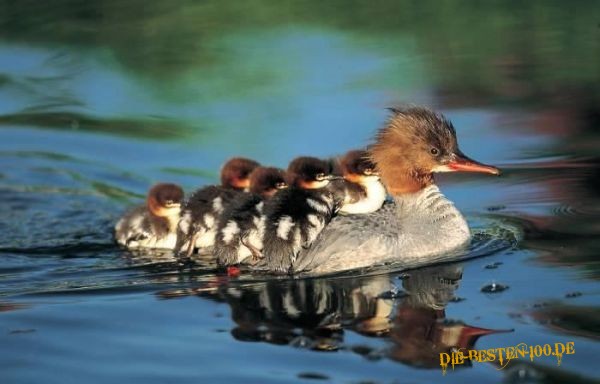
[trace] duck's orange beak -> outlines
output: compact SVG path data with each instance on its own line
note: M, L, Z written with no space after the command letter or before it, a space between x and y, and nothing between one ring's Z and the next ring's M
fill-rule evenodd
M460 332L457 344L464 348L469 348L469 346L473 345L476 339L481 336L492 334L513 332L512 329L499 330L495 330L483 328L476 327L467 325L464 325Z
M450 172L473 172L486 173L495 175L499 175L500 171L498 168L488 165L483 164L469 158L465 155L458 151L451 158L449 162L443 167L443 171Z

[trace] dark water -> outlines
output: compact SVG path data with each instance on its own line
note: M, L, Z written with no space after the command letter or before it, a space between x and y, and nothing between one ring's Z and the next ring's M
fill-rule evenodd
M267 383L323 381L349 383L475 383L494 382L587 383L599 379L600 215L600 2L489 2L429 1L379 2L225 2L65 1L0 1L0 363L2 383L209 382ZM130 254L112 245L112 226L125 208L140 201L151 183L162 180L180 183L188 190L217 181L217 168L228 156L243 155L280 167L299 154L329 156L366 143L386 117L385 107L401 102L424 103L444 112L455 124L463 151L476 159L502 167L502 177L449 175L437 181L466 216L477 233L467 261L407 271L380 269L327 278L270 280L248 275L229 279L209 266L180 270L168 254ZM486 349L512 346L563 343L574 341L576 354L564 355L560 367L554 356L514 360L501 370L497 362L464 364L442 376L438 353L461 347Z

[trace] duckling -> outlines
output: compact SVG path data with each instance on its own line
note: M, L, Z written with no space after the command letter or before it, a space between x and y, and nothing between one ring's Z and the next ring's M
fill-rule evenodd
M248 191L250 184L249 176L253 171L255 169L261 165L257 162L250 159L239 157L235 157L230 159L225 163L223 165L220 172L221 186L238 190Z
M249 174L260 165L256 161L237 157L229 160L224 164L221 170L221 186L209 186L199 189L192 193L183 206L181 217L177 226L177 242L175 248L176 255L184 252L188 258L196 248L204 248L213 246L219 217L228 206L246 194L243 192L249 188Z
M340 209L340 213L353 214L364 214L373 212L381 208L387 196L385 188L379 179L379 175L376 171L376 167L370 159L369 152L362 150L351 150L342 157L339 162L344 179L348 182L343 184L345 197L344 203Z
M219 265L225 266L239 263L251 256L254 263L262 257L261 251L263 246L262 241L265 228L265 217L263 213L263 207L265 202L279 191L287 187L284 170L276 168L258 167L250 174L250 193L237 201L226 209L222 215L218 228L215 243L215 254Z
M276 272L287 272L287 268L292 264L296 256L303 247L309 247L342 204L344 199L343 189L338 186L329 189L333 180L341 181L341 177L332 175L330 163L313 157L300 157L295 159L289 164L287 172L289 188L281 191L265 204L265 230L263 240L263 262L256 266L260 270L264 264Z
M184 194L183 189L174 184L161 183L153 186L148 192L146 204L134 208L125 214L117 223L115 227L115 236L117 243L128 248L156 248L173 249L176 242L176 229Z

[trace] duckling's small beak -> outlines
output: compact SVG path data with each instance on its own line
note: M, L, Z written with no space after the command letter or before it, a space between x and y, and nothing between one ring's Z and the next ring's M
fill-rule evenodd
M488 165L483 164L471 159L459 151L458 150L455 154L451 155L450 161L445 165L441 167L437 167L440 169L434 169L434 171L440 172L471 172L486 173L495 175L499 175L501 173L499 169L495 167Z

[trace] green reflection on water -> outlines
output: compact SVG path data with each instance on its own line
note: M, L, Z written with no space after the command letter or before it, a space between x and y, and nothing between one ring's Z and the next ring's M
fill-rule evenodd
M571 90L591 103L600 96L600 29L598 25L600 2L582 1L569 8L559 1L504 2L438 1L382 1L375 6L367 1L281 1L226 2L214 1L147 2L138 0L89 2L60 0L52 3L0 1L0 43L59 53L41 66L54 68L48 76L28 73L23 79L0 68L0 87L17 87L7 94L30 93L23 107L1 112L0 124L30 125L58 129L71 129L151 139L190 139L198 144L205 140L231 146L233 139L248 152L275 132L287 132L313 121L296 123L318 104L321 113L336 101L346 109L374 107L369 102L382 103L378 109L398 101L431 102L430 98L419 99L420 93L431 94L447 106L467 106L504 103L534 105ZM9 62L23 53L3 58ZM60 53L71 57L63 63ZM375 102L366 95L378 94Z
M94 132L153 139L160 139L183 138L190 134L180 123L171 122L157 119L144 121L136 120L114 119L110 120L106 119L98 119L79 114L64 112L41 112L39 113L18 113L0 116L0 125L26 125L38 127L45 127L55 129L61 129L85 132Z
M426 64L432 68L437 81L465 87L486 88L496 86L499 79L509 74L499 72L497 66L509 66L507 72L515 71L513 64L523 63L514 75L535 85L558 81L586 82L599 80L600 42L597 16L600 10L598 1L580 1L567 8L562 1L511 1L476 3L468 1L383 1L375 6L369 2L335 0L323 3L315 1L275 1L230 2L212 1L148 2L139 0L117 1L77 2L62 0L51 3L0 1L0 22L5 40L38 43L54 43L111 48L128 67L157 76L178 76L182 71L193 70L201 66L221 66L228 53L214 46L213 41L226 35L257 28L276 31L281 26L297 25L307 29L328 28L342 31L355 39L357 45L364 44L363 38L399 40L408 36L416 41L421 54L428 57ZM383 54L394 54L394 44L382 44Z

